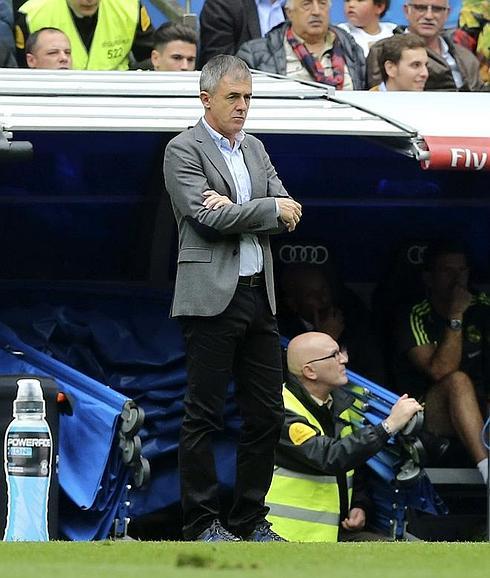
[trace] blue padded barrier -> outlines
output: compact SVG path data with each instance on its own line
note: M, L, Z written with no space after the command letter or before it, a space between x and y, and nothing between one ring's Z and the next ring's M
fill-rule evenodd
M178 323L168 318L169 296L160 294L156 297L149 292L140 299L134 296L100 295L83 294L69 295L64 292L56 295L51 291L49 300L56 304L38 303L36 298L21 298L22 306L10 307L2 310L2 319L15 329L25 342L61 361L108 385L104 390L121 392L123 400L132 399L145 411L145 421L138 433L142 442L142 453L151 463L151 479L143 489L133 488L129 494L129 516L134 519L180 504L180 491L177 470L177 452L179 432L183 413L183 400L186 383L185 356L184 347ZM225 490L231 490L234 482L235 458L235 441L238 435L240 420L236 405L231 401L234 386L230 385L229 399L225 412L226 428L215 447L218 476Z

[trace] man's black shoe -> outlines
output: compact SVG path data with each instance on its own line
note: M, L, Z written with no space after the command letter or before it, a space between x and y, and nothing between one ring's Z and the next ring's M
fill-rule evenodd
M202 532L194 539L195 541L212 542L233 542L240 541L240 539L224 528L218 520L214 520L210 527L207 528Z
M258 542L287 542L287 540L283 538L276 533L271 529L271 523L264 521L257 525L255 529L247 536L243 538L245 541Z

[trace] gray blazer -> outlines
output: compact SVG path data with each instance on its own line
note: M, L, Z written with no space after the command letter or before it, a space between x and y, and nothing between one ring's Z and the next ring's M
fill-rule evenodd
M171 316L213 316L223 312L230 302L236 289L239 275L239 242L241 233L256 233L262 249L268 299L273 314L276 308L274 293L272 259L268 235L283 231L284 227L277 219L274 197L289 197L286 192L261 142L251 135L247 135L241 146L252 184L252 196L250 201L241 205L236 204L237 197L233 179L219 150L201 121L195 127L180 134L169 142L166 148L164 162L165 185L170 196L178 228L179 241L177 274ZM203 198L202 193L209 188L230 197L233 203L214 211L206 209L202 204Z

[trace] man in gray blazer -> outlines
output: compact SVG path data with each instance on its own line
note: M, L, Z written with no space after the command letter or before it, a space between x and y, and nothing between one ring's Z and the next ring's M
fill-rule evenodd
M178 263L172 314L179 319L186 343L188 382L179 450L179 462L184 520L184 536L188 539L208 541L234 541L240 538L253 541L277 541L282 539L270 529L264 500L272 478L275 448L283 420L281 355L275 313L272 265L269 235L286 229L293 232L301 216L301 206L288 196L260 140L242 131L248 110L252 91L251 75L245 63L234 56L220 55L210 60L203 69L200 81L200 97L205 110L204 116L196 126L171 140L165 151L164 170L166 187L170 195L179 233ZM221 523L217 481L212 444L213 434L223 429L223 412L228 385L233 375L236 386L236 398L243 421L238 449L235 494L226 529Z

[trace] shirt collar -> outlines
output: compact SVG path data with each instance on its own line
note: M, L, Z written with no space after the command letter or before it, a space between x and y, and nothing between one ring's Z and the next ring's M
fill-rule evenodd
M439 38L441 49L441 56L446 60L448 59L446 58L449 53L449 47L447 43L444 38L440 34Z
M310 395L314 402L321 407L325 405L330 409L333 403L333 397L329 394L326 400L322 400L319 398L315 396L310 393Z
M230 141L223 135L211 127L203 115L202 120L204 126L208 132L215 143L219 146L223 144L229 148L230 148ZM235 136L235 144L232 150L236 150L241 144L245 138L245 133L242 129Z

